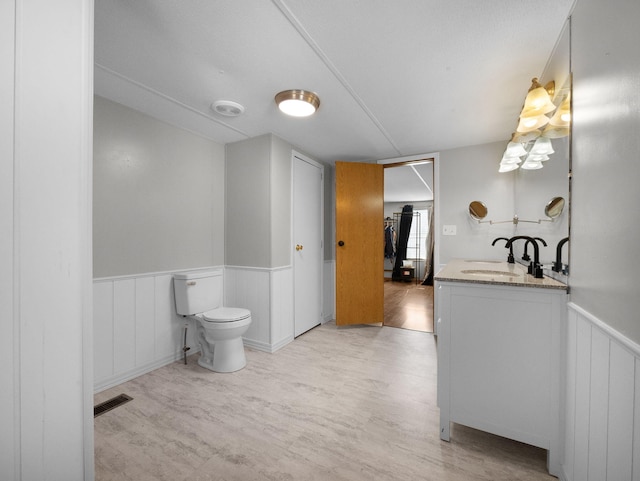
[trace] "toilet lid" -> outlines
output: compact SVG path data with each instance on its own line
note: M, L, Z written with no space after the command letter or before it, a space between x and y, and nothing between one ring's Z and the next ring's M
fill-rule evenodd
M211 322L228 322L241 320L249 317L251 314L249 310L241 308L223 307L203 313L203 320Z

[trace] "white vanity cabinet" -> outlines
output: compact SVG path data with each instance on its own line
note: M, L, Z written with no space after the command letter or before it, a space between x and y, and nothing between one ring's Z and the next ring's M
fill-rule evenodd
M562 334L566 309L566 288L544 286L528 287L510 285L506 282L491 283L441 280L436 276L438 355L438 401L441 419L441 439L448 441L450 437L450 423L454 422L543 448L548 450L548 469L551 474L558 475L560 464L560 417L561 393L560 386Z

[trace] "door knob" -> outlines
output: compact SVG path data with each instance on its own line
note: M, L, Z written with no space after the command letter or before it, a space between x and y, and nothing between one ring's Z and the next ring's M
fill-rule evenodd
M298 251L299 251L303 250L303 246L299 244L297 244L295 248L297 252Z
M340 240L338 243L338 245L342 247L345 244L344 241Z

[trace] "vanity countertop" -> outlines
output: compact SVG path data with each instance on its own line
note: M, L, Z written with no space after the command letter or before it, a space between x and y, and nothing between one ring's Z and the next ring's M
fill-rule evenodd
M543 279L538 279L527 273L527 267L517 263L513 264L502 261L489 261L475 260L453 259L435 275L434 280L439 281L460 282L525 287L567 290L567 285L545 275Z

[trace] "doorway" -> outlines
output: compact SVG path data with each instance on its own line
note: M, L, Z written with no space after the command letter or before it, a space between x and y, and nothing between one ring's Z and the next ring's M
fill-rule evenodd
M385 239L384 262L384 326L428 332L434 332L433 278L434 228L434 159L427 158L407 161L384 163L384 235Z
M322 165L294 151L292 157L293 185L293 239L295 247L293 251L294 281L294 336L296 337L319 325L322 320L322 271L323 249L322 241L323 237L323 177L324 173Z

